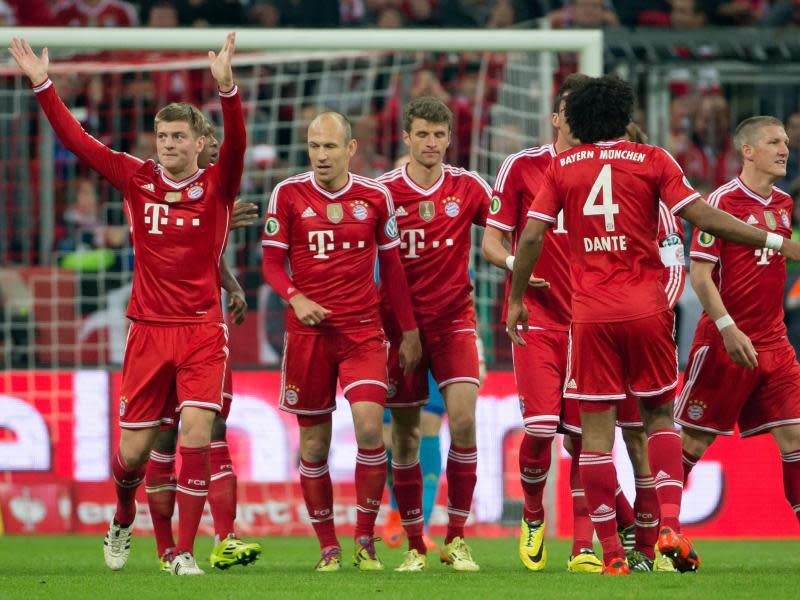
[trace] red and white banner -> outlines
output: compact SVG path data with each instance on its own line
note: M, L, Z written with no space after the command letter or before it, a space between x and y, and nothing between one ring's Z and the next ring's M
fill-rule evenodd
M103 532L114 511L114 492L109 480L109 456L120 440L117 422L120 374L86 370L57 372L9 371L0 376L0 525L8 533ZM279 373L271 371L234 372L234 400L228 423L228 440L239 480L238 528L247 535L303 534L311 532L298 484L298 428L294 417L278 409ZM691 535L721 537L793 537L800 534L795 518L784 498L779 454L770 435L744 441L720 438L696 467L685 492L682 519ZM473 505L472 534L487 535L509 534L516 529L521 509L522 494L518 474L518 450L522 429L513 373L491 372L483 386L477 408L479 461L478 482ZM340 396L333 422L333 441L329 464L335 488L337 523L342 534L350 531L355 520L355 496L352 482L356 449L348 403ZM557 536L571 535L571 498L568 486L569 459L559 443L548 517ZM620 481L629 498L634 498L633 477L620 438L615 454ZM446 482L444 476L432 522L434 533L446 522ZM149 530L149 518L142 489L138 527ZM444 462L450 438L445 426L441 435ZM210 514L204 516L203 529L210 532Z

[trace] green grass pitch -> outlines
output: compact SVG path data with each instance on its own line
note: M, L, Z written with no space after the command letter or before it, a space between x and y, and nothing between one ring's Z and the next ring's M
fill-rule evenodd
M703 564L699 573L685 575L665 573L636 574L629 577L607 577L566 573L565 565L570 545L564 541L547 541L549 560L545 572L531 574L522 567L516 555L516 539L469 540L482 572L474 574L455 574L436 560L425 574L403 574L391 572L401 559L401 550L391 550L379 543L379 555L388 566L385 573L360 573L346 561L339 573L319 574L312 571L319 551L313 538L267 538L260 540L266 549L258 562L248 567L234 567L225 572L212 571L207 562L212 543L207 537L198 541L197 548L200 566L208 571L205 577L179 578L158 572L153 539L148 536L134 537L131 556L123 572L111 572L103 565L101 536L19 537L0 537L0 599L21 598L134 600L185 598L193 600L241 598L364 599L372 598L447 599L451 600L532 598L537 599L697 599L768 598L772 600L800 598L800 560L798 541L697 541ZM345 560L351 556L352 541L342 540Z

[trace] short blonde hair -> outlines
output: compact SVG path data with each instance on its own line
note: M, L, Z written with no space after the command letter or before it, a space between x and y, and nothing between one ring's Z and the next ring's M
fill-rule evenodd
M775 117L762 115L748 118L742 121L737 127L734 136L734 145L737 151L741 154L743 144L753 145L757 142L758 134L764 127L777 126L783 128L785 124Z
M192 104L183 102L172 103L159 110L155 118L154 127L156 131L160 122L175 122L182 121L187 123L195 136L198 137L206 135L205 131L208 124L207 120L200 110Z

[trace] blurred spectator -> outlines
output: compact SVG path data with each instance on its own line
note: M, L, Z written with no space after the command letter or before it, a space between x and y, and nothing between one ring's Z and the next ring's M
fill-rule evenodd
M547 16L553 28L591 28L614 27L619 26L620 22L611 5L604 0L568 0L562 9L551 12Z
M376 25L379 28L396 29L404 27L405 21L403 15L398 8L388 7L383 9L377 14Z
M786 120L785 125L786 132L789 139L789 155L787 161L787 169L786 176L776 184L779 187L797 199L800 195L800 112L794 112L789 115ZM794 213L795 221L800 221L800 214Z
M669 16L669 23L672 28L682 30L699 28L706 25L707 16L699 5L698 0L670 0L671 8Z
M757 22L764 14L766 9L769 4L768 0L732 0L728 1L715 1L710 3L709 12L709 23L715 25L730 26L751 25Z
M358 148L350 163L350 170L357 174L372 178L379 176L389 170L390 162L387 157L381 154L378 145L379 135L379 122L376 115L366 115L353 123L353 137L357 140Z
M487 28L504 28L511 27L516 21L515 9L512 0L497 0L494 5L486 25Z
M362 23L366 16L366 6L364 0L339 0L340 10L340 20L342 25L353 25Z
M161 0L155 2L149 6L145 21L148 27L177 27L179 23L178 11L173 2L169 0Z
M48 26L57 24L54 20L51 3L46 0L0 0L0 22L8 26L14 25L23 26Z
M676 156L686 175L698 190L706 194L737 176L741 166L740 159L734 148L730 131L730 109L727 101L720 93L713 93L702 97L693 118L692 142L686 151Z
M64 212L62 219L64 231L57 243L59 251L64 253L91 250L110 247L118 247L123 246L127 238L127 228L123 226L106 226L100 216L100 207L95 182L89 177L78 177L73 183L72 196L70 204Z
M54 22L59 25L89 27L128 27L137 26L139 22L136 8L131 4L122 0L65 0L53 7Z
M401 5L404 14L410 23L416 26L427 27L436 25L434 17L434 10L435 0L405 0Z
M690 117L692 108L693 100L691 96L678 96L671 100L669 112L669 130L666 149L674 156L681 155L687 151L691 142L690 136L691 126L691 121Z
M149 159L156 161L157 159L157 153L156 140L153 131L139 131L136 135L131 151L132 155L145 161Z
M197 27L244 25L248 23L241 0L182 0L178 9L181 24Z
M777 0L772 7L768 9L763 19L762 24L768 26L796 26L800 25L800 3L796 0Z
M255 0L252 5L249 11L249 16L251 24L258 27L273 28L279 27L281 23L281 15L276 1L272 0Z

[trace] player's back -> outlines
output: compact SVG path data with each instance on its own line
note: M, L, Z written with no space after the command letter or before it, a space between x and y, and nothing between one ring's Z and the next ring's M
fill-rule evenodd
M298 322L293 311L288 311L288 329L300 333L324 333L380 326L377 308L377 293L374 281L376 250L398 246L391 197L385 187L370 179L351 174L347 183L341 190L332 193L316 184L312 171L282 181L272 192L262 245L287 248L294 285L307 296L332 312L314 331Z
M660 259L658 243L659 197L675 213L700 196L691 187L675 161L661 148L624 141L613 141L582 145L558 155L549 167L542 190L535 200L530 216L555 224L558 210L563 206L565 227L570 241L572 280L574 285L573 318L574 322L611 322L632 320L667 310L668 304L662 280L664 266Z
M786 278L786 259L779 253L769 249L752 247L725 241L698 230L694 234L691 252L692 260L714 263L713 278L726 309L737 325L751 340L757 349L765 350L786 344L786 327L784 323L783 302ZM709 194L709 203L762 230L775 232L784 237L791 237L791 215L793 203L791 196L774 187L769 198L764 198L748 188L738 177ZM695 341L711 343L719 339L717 328L705 311L698 325Z
M426 189L416 184L408 174L407 166L396 169L377 179L389 188L394 202L401 241L400 252L409 286L417 320L421 327L434 326L439 329L474 327L475 321L473 303L470 293L472 289L468 271L471 245L471 224L485 224L491 192L488 186L476 173L444 164L441 176L432 186ZM382 302L389 305L389 300L383 296Z

